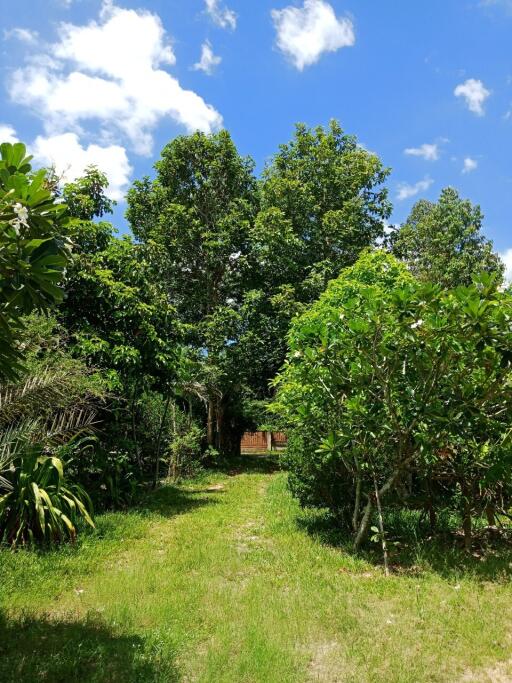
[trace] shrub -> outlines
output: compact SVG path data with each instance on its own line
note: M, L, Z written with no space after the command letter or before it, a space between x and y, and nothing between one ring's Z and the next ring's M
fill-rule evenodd
M512 331L512 297L497 290L495 281L487 275L473 285L446 292L437 287L418 284L392 256L380 251L365 253L355 265L330 284L325 294L291 326L289 358L277 382L278 396L274 409L282 416L291 436L288 451L291 487L303 504L328 506L353 533L356 546L366 537L371 518L381 501L401 506L426 506L434 517L438 506L458 506L463 519L467 546L471 545L471 518L488 508L506 508L511 485Z
M202 449L202 444L204 437L203 431L196 424L191 424L180 433L176 434L169 446L168 450L169 456L169 463L168 476L175 481L185 477L190 477L196 475L202 468L202 462L203 458Z
M5 542L14 547L27 544L31 545L36 542L52 544L67 539L74 540L76 536L76 524L79 518L83 518L86 523L94 527L91 502L85 491L77 485L68 484L65 479L62 461L58 457L44 455L40 447L24 444L23 455L13 461L6 476L0 483L0 541Z

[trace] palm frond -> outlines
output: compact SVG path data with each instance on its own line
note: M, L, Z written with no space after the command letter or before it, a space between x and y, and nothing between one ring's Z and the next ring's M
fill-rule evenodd
M91 431L96 423L97 412L92 407L81 407L65 411L61 411L55 414L52 421L46 427L44 437L40 439L52 443L59 443L64 442L76 437L86 431Z
M35 415L40 415L48 406L59 406L69 400L69 391L75 375L70 371L58 371L51 369L45 369L38 373L32 375L17 383L0 386L0 426L21 419Z

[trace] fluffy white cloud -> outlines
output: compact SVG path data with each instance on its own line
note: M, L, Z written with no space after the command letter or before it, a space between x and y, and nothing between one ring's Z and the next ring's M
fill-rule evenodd
M221 63L222 59L221 57L214 54L212 47L209 41L207 41L202 45L201 56L200 61L193 65L194 70L200 70L204 72L209 75L213 74L216 67Z
M403 183L399 184L397 192L397 200L402 201L414 197L420 193L428 190L434 182L431 178L427 176L422 180L412 185L407 183Z
M465 174L475 171L478 167L478 161L467 156L464 160L463 168L462 172Z
M42 165L49 166L54 166L57 173L66 182L72 181L81 175L87 166L95 165L106 174L109 181L108 195L113 199L118 200L122 199L128 185L130 176L132 170L125 149L118 145L111 145L104 147L94 144L82 147L76 133L65 133L65 134L46 137L39 135L30 147L30 153L34 155L35 161Z
M0 144L5 142L13 144L18 141L18 138L15 129L11 125L7 124L0 124Z
M479 116L483 116L485 112L484 107L485 102L491 93L484 85L482 81L471 78L456 87L454 93L456 97L463 97L469 110Z
M216 24L222 28L230 28L234 30L237 24L237 16L234 11L221 4L219 0L205 0L206 11L213 21Z
M39 36L38 32L25 28L17 27L10 30L4 30L4 39L14 38L28 44L33 44L37 43Z
M60 27L60 41L49 47L47 54L14 72L9 83L10 96L16 102L29 106L43 118L47 132L53 135L73 130L79 132L84 122L94 120L99 122L103 133L110 136L119 131L126 135L136 152L150 155L152 148L152 131L161 120L167 117L184 126L187 131L201 130L209 132L221 126L222 116L193 91L185 90L176 79L160 66L175 64L175 56L159 17L147 11L122 9L105 0L99 22L93 21L83 27L64 22Z
M414 156L420 157L428 161L435 161L439 159L439 147L437 143L430 144L426 143L417 148L408 148L404 150L405 155Z
M271 14L277 34L277 46L291 61L298 70L303 70L306 66L316 63L324 52L334 52L341 48L353 46L355 42L355 35L353 23L348 17L337 17L332 6L324 0L305 0L301 8L289 6L281 10L273 9Z
M499 255L503 261L505 265L505 278L507 282L512 283L512 247Z

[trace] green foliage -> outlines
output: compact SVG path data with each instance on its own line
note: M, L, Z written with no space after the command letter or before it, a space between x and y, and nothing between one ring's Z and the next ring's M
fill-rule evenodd
M23 455L13 463L7 477L0 484L0 541L5 542L14 547L27 544L42 543L51 544L67 539L74 540L76 536L76 526L78 519L83 518L86 523L93 527L92 512L92 505L86 493L80 486L68 484L64 478L64 469L61 460L57 457L44 455L40 447L29 448L27 443L23 448Z
M61 336L62 332L52 319L34 314L24 320L20 343L24 353L24 375L15 382L0 386L0 539L14 546L27 543L49 543L75 537L77 519L82 516L89 523L91 519L90 499L82 487L73 484L68 476L64 478L71 451L77 459L87 460L92 450L91 430L104 397L104 388L100 379L80 362L67 354Z
M202 470L203 453L202 444L204 437L204 432L198 425L192 424L186 426L176 433L168 448L169 463L168 468L169 476L175 481L188 477L196 476Z
M63 298L61 283L69 255L69 244L64 236L66 220L66 205L56 201L46 185L46 171L41 170L33 174L24 144L4 144L0 146L1 159L0 164L0 380L13 379L20 370L21 353L16 346L22 316L34 311L46 311Z
M481 272L495 273L499 278L503 273L503 265L499 257L493 250L493 244L481 233L483 218L480 206L472 205L470 201L461 199L457 191L452 188L445 188L436 204L422 199L415 205L409 217L399 230L391 235L390 244L394 254L405 261L413 274L421 281L435 283L447 288L471 284L474 276Z
M258 399L269 398L268 384L275 376L285 359L287 333L292 318L323 292L329 280L356 261L362 249L371 246L382 236L384 221L389 217L391 209L384 183L389 173L377 156L368 152L358 145L356 138L343 132L338 123L332 121L328 128L309 129L303 124L297 125L293 139L281 147L265 170L260 184L261 208L251 232L251 250L257 286L246 297L244 304L243 367Z
M331 507L355 532L357 545L365 536L375 504L374 479L378 482L379 495L402 499L401 505L462 505L465 524L488 505L508 500L510 490L511 385L512 297L497 290L496 281L487 276L469 287L448 291L415 282L400 262L380 251L363 255L357 264L331 283L324 296L291 326L289 359L278 382L279 394L275 408L284 418L292 433L289 448L292 488L304 503ZM435 487L438 500L431 495Z
M75 218L84 221L91 221L96 217L101 217L106 214L111 214L116 203L106 196L105 190L108 186L108 180L105 174L94 166L90 166L84 170L84 175L76 180L75 182L66 184L63 189L63 198L68 207L70 214Z
M302 124L296 126L295 137L287 144L283 145L264 171L261 188L262 209L255 226L254 237L256 253L264 268L268 268L270 279L274 285L294 284L298 301L311 302L324 290L329 279L336 277L343 268L354 263L363 248L373 245L383 234L383 222L390 216L391 206L387 198L387 190L383 185L389 173L377 156L368 152L358 145L355 137L345 134L336 121L331 121L328 128L319 127L313 130Z
M240 157L228 133L223 131L209 136L199 133L186 137L178 137L166 146L156 166L157 178L151 183L148 178L136 183L128 196L129 207L127 215L135 235L144 245L144 254L163 283L169 298L176 310L183 334L183 341L190 351L187 371L181 382L183 391L195 399L207 403L208 444L227 451L232 447L232 435L242 432L235 415L228 414L231 406L239 402L241 392L240 363L237 351L242 325L241 307L245 291L250 287L251 271L249 265L249 233L257 208L256 182L253 173L253 161Z

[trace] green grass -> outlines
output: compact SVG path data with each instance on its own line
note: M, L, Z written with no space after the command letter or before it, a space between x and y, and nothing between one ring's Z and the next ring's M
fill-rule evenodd
M269 457L245 456L243 470L212 474L180 487L164 486L137 510L99 515L96 532L85 533L77 545L44 553L0 551L0 682L48 681L58 683L202 681L212 683L403 682L512 681L511 639L512 609L509 558L502 554L462 560L460 552L421 545L407 559L409 569L386 579L376 559L356 559L332 541L319 514L301 512L286 490L286 474L274 470Z

